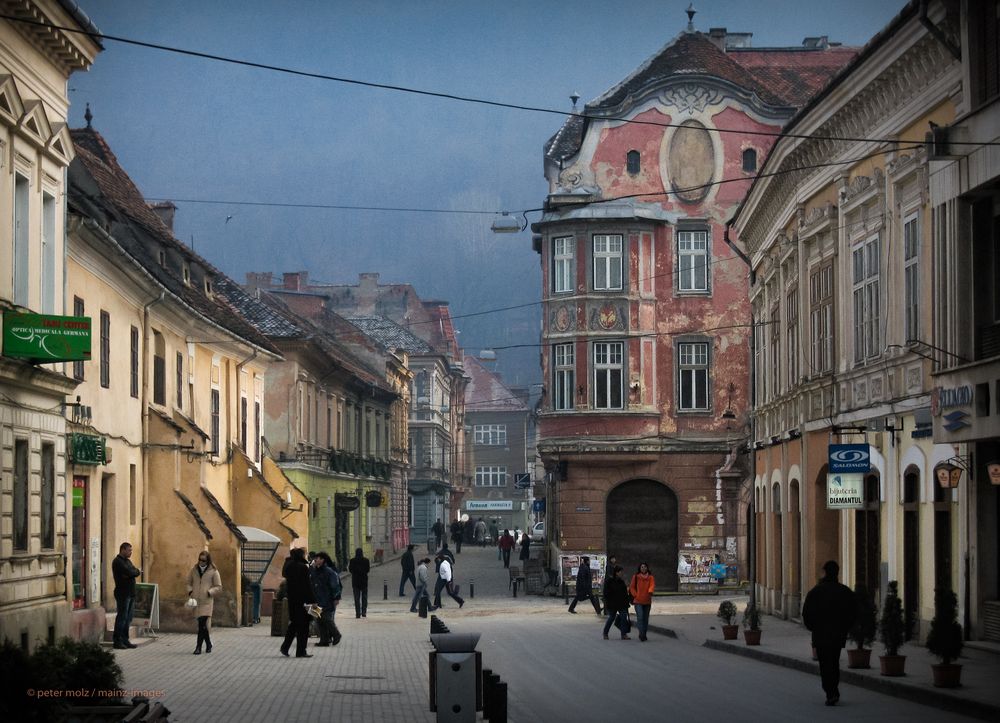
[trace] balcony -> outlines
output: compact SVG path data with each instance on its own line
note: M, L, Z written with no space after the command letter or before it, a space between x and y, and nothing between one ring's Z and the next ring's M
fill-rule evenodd
M332 450L329 454L326 466L330 471L341 474L349 474L361 477L366 477L389 481L391 474L391 464L384 459L366 456L340 450Z

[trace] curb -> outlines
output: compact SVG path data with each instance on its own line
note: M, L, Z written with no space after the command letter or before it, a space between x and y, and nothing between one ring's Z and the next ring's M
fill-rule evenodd
M972 701L935 690L899 682L891 678L863 675L848 669L841 669L841 681L887 695L906 699L926 706L938 708L985 720L994 721L1000 720L1000 707L977 701ZM819 667L816 663L757 649L753 647L735 645L716 640L706 639L703 647L758 660L772 664L813 674L819 676Z

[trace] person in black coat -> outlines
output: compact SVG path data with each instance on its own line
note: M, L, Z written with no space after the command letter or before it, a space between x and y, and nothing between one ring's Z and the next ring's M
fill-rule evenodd
M405 590L405 586L407 579L416 590L415 567L415 562L413 552L415 545L409 544L401 559L401 575L399 591L399 596L402 597L406 596Z
M575 614L577 603L582 600L590 600L594 608L597 615L601 617L601 607L599 602L593 592L592 585L592 576L589 557L585 556L581 558L576 579L576 589L574 598L569 607L568 612Z
M610 628L619 614L629 609L630 603L627 584L621 577L623 567L615 565L612 569L612 574L606 578L603 591L604 597L605 610L607 617L603 632L603 638L608 640ZM631 639L623 628L621 635L622 640Z
M857 608L855 593L837 581L839 566L836 561L831 560L822 565L825 575L807 595L802 610L803 623L812 634L812 643L816 650L820 669L823 690L826 694L826 705L833 706L839 701L839 685L840 673L839 666L840 650L845 647L847 636L855 621Z
M349 562L348 568L351 575L351 580L356 612L356 618L366 617L368 598L368 580L370 568L370 561L364 557L362 548L356 548L355 555Z
M280 649L281 655L288 656L292 641L296 640L296 657L313 657L306 650L309 632L309 615L305 606L315 602L305 550L301 548L293 548L284 564L282 573L286 581L286 590L288 606L289 623L284 641Z

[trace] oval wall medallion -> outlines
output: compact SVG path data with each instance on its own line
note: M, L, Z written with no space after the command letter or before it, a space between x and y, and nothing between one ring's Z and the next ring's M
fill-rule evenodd
M715 173L715 151L710 132L697 120L686 120L675 131L669 143L666 162L666 171L670 187L681 201L692 203L699 202L705 198L710 190Z

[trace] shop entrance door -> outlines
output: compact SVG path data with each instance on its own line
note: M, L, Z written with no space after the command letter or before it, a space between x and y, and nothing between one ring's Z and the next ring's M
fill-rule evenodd
M658 590L674 591L678 589L677 567L678 563L678 505L676 495L666 486L653 480L641 479L623 483L612 490L607 498L606 519L607 552L617 554L618 563L625 568L624 577L628 580L640 562L647 562L654 575Z

